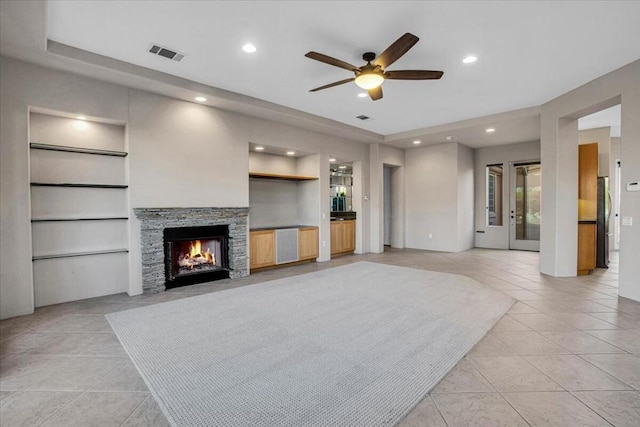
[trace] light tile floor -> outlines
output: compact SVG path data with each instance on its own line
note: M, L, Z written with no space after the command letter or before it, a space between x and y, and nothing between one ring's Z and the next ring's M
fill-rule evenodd
M228 289L360 261L370 261L467 275L518 300L506 315L400 424L404 427L419 426L497 425L514 426L640 426L640 303L617 297L617 258L614 253L609 270L599 269L592 275L578 278L552 278L538 273L538 253L475 249L457 254L387 249L384 254L344 256L326 263L313 263L261 272L244 279L221 281L175 289L160 294L132 297L122 294L39 308L34 314L0 321L0 425L5 426L30 425L61 426L165 426L167 422L104 318L107 313Z

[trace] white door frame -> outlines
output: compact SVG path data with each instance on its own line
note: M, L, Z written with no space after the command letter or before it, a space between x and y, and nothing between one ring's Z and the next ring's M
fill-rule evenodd
M515 198L516 184L516 166L521 166L529 164L540 164L540 160L532 160L528 161L511 161L509 167L509 178L510 182L509 199L509 249L514 250L540 251L540 240L520 240L516 239L516 225L515 210L516 202Z

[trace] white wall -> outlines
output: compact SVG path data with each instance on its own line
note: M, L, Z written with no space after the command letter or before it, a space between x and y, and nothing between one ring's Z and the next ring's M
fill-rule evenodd
M297 225L306 225L319 226L321 219L321 195L320 180L315 180L301 181L297 183ZM303 176L320 176L320 168L322 163L320 155L315 154L298 158L297 163L296 174Z
M541 159L544 169L542 176L542 210L540 271L554 276L575 276L577 267L577 220L577 147L578 141L577 118L620 103L622 107L621 138L622 179L623 183L640 179L640 86L640 59L594 80L543 105L541 111ZM640 251L640 228L637 224L640 217L640 192L625 192L621 193L621 215L635 217L634 226L621 227L619 296L640 300L640 265L637 261L637 255Z
M616 208L619 198L616 188L618 183L617 170L618 169L617 162L621 157L621 138L617 137L611 137L611 150L609 160L610 193L612 198L612 218L610 224L610 229L611 233L609 244L610 250L618 250L619 248L616 242L616 234L619 227L615 218L616 212Z
M540 142L536 141L493 147L475 149L475 230L484 231L484 233L475 233L475 247L509 249L509 213L510 187L509 183L510 163L514 162L540 159ZM486 219L487 196L486 177L486 167L493 164L503 164L502 209L502 226L488 226ZM544 165L542 165L543 171L544 175Z
M370 189L368 177L368 151L367 153L367 161L352 161L353 184L352 188L353 200L353 210L357 213L356 228L356 238L355 253L358 254L369 252L370 240L370 200L364 200L366 190L368 198ZM329 188L321 186L321 201L326 200L329 204ZM326 168L327 177L329 177L329 169ZM325 201L321 203L323 211Z
M129 128L130 193L132 207L248 207L248 155L247 144L241 131L243 118L235 114L196 104L131 89L129 97Z
M297 175L297 159L293 157L289 157L265 153L261 153L250 151L249 154L249 172L253 172L274 174Z
M289 181L251 178L249 185L249 199L250 213L249 217L250 229L259 228L292 226L296 225L298 221L298 182Z
M474 163L475 155L474 150L462 144L458 144L458 160L457 185L458 201L457 224L457 251L462 251L474 247Z
M392 200L392 209L394 213L392 221L392 247L404 248L404 222L405 216L404 211L405 205L404 198L405 192L404 151L399 149L381 144L371 144L369 148L370 180L371 193L369 202L371 211L370 224L371 252L380 253L384 252L384 166L390 166L394 168L391 174Z
M414 148L407 150L405 162L405 185L406 193L405 206L406 246L410 248L450 252L455 252L465 249L463 242L472 240L466 235L473 233L473 223L459 235L458 229L459 221L458 210L463 209L472 212L473 198L473 174L468 170L473 168L473 162L468 153L462 155L464 164L459 168L459 150L470 150L466 147L460 147L456 142L420 148ZM466 178L459 183L460 168L463 175L471 173L471 182ZM462 189L466 189L470 184L471 192ZM472 200L462 200L463 196Z

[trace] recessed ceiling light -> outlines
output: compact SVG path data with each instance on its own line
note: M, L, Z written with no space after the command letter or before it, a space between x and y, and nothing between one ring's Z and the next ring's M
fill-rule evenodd
M470 55L466 57L461 61L466 64L470 64L476 62L478 58L476 56Z
M452 136L446 136L445 140L446 139L448 141L452 140Z
M264 149L264 147L260 146L256 146L255 149L257 151L263 151Z
M291 156L295 155L295 151L287 151L286 154Z
M247 44L243 45L242 50L247 53L253 53L257 51L257 50L256 46L251 43L245 43Z
M422 142L419 140L414 140L413 143L414 145L418 145Z
M80 120L87 120L87 117L85 116L80 115L75 117L77 118L75 119Z
M357 95L357 96L361 98L364 98L368 96L369 95L365 92L362 92Z
M207 100L208 99L202 96L197 96L196 98L195 96L195 101L200 102L206 102Z
M494 128L487 128L486 131L486 133L491 133L495 132L496 129Z
M331 162L335 162L336 160L336 158L329 158L330 163Z
M345 169L348 167L345 165L341 165L337 168L341 169Z

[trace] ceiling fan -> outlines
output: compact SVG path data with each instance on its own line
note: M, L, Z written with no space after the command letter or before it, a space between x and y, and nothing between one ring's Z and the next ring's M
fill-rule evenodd
M368 91L370 98L375 101L383 97L381 86L385 79L398 80L421 80L440 79L444 71L411 70L385 71L388 67L400 58L419 41L418 37L409 33L405 33L376 58L376 54L372 52L365 52L362 57L367 64L360 67L355 66L348 63L317 52L310 51L304 56L318 61L354 72L355 77L349 78L312 89L309 92L314 92L354 81L360 87Z

